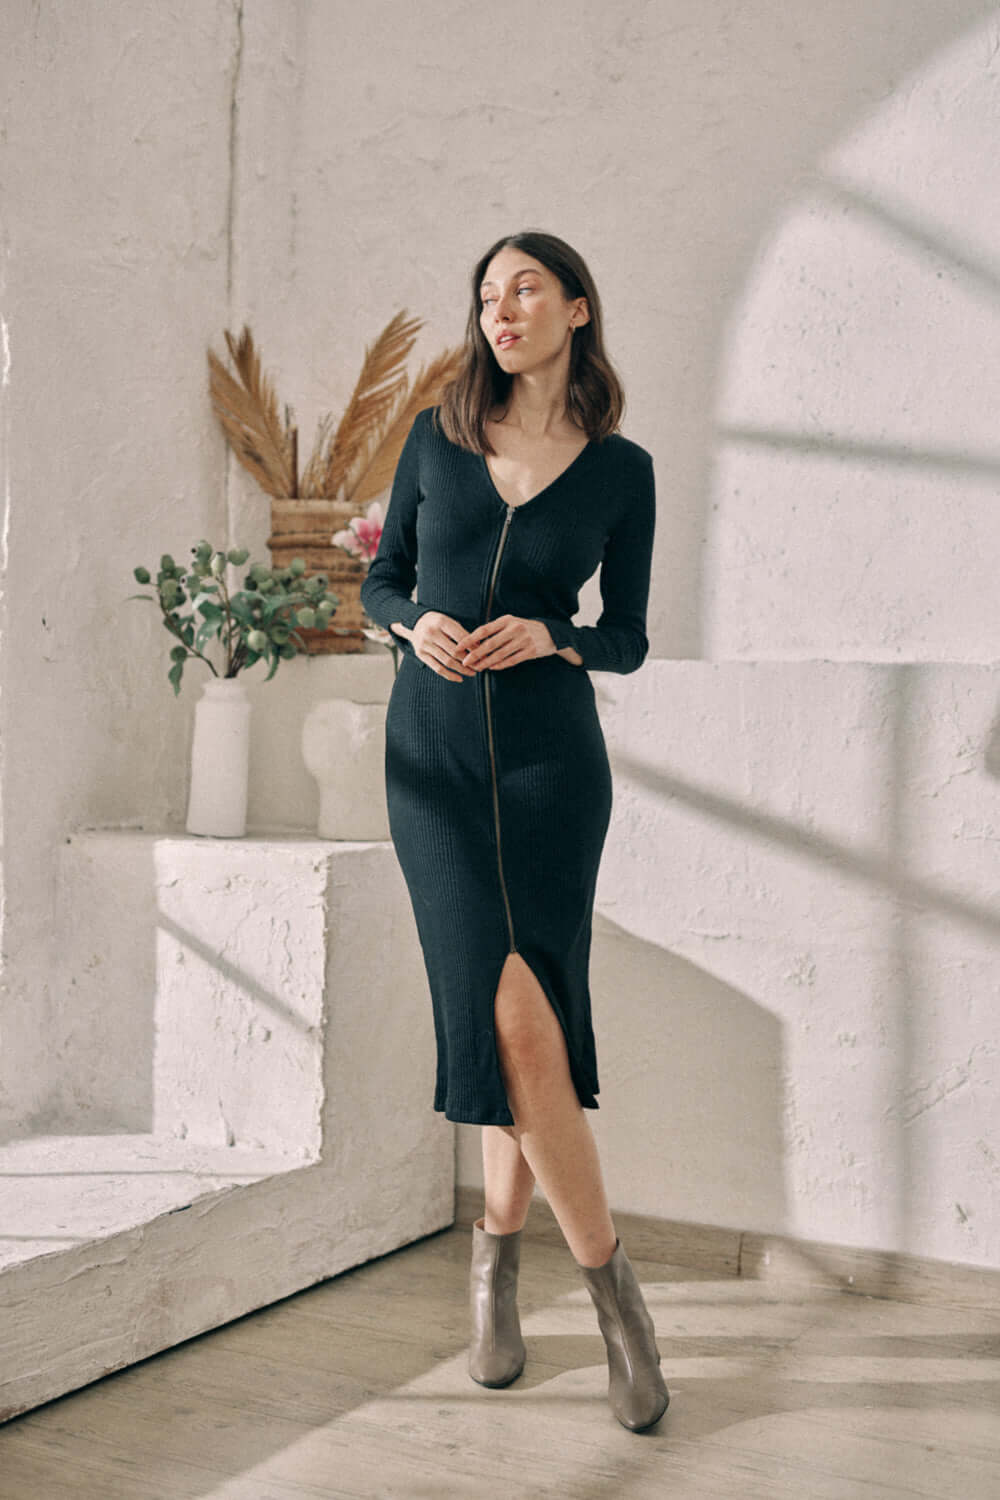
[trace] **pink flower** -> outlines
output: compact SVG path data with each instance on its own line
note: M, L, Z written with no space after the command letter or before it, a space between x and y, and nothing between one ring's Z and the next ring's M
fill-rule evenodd
M334 534L331 539L333 544L341 548L360 560L364 556L360 541L356 536L353 531L344 529Z
M369 506L365 515L351 518L348 529L342 530L334 534L331 539L333 544L341 547L362 562L370 564L377 552L383 528L383 513L381 503L374 500Z

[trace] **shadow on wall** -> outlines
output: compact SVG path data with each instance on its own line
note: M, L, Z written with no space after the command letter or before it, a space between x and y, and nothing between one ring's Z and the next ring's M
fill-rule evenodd
M648 1203L679 1204L673 1217L781 1231L780 1213L805 1222L807 1236L992 1265L990 1121L992 1117L997 914L992 827L998 739L992 672L958 664L733 663L673 669L670 720L651 714L640 696L626 715L606 706L616 784L619 849L641 851L614 866L613 901L627 917L638 911L645 932L662 932L663 952L604 927L593 959L606 1071L634 1128L654 1144L659 1179L641 1175L623 1143L614 1166L629 1194L639 1184ZM713 964L712 941L727 931L740 935L724 984L665 951L689 940ZM615 1030L614 997L625 995L631 1037ZM695 1069L697 1088L684 1088L685 1069ZM783 1168L787 1202L773 1184Z
M783 1148L783 1050L781 1021L749 996L686 959L636 937L597 912L594 921L591 967L595 1035L601 1066L601 1109L591 1116L617 1209L627 1211L663 1199L666 1183L686 1210L679 1217L723 1225L766 1224L777 1233L786 1223ZM628 1031L622 1031L614 1000L626 984L628 996Z
M995 653L993 568L982 537L993 535L1000 450L991 395L997 370L1000 276L991 210L999 36L996 12L922 61L863 117L842 124L827 147L791 180L788 195L758 237L753 261L731 303L718 353L699 607L703 653L708 658L990 661Z

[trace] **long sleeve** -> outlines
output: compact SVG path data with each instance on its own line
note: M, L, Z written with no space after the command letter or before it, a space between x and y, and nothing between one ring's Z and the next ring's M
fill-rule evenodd
M420 617L432 607L413 600L412 595L417 575L417 510L420 493L420 468L419 463L421 420L426 415L421 412L416 419L406 439L394 477L390 500L377 553L362 584L360 593L362 605L370 618L386 630L397 621L411 630ZM403 649L412 653L412 642L392 631L393 638Z
M639 669L647 654L646 618L655 527L655 482L651 457L645 453L646 471L629 494L621 517L606 542L599 578L603 610L595 626L576 626L564 618L540 617L549 630L556 648L573 647L579 652L584 669L629 673Z

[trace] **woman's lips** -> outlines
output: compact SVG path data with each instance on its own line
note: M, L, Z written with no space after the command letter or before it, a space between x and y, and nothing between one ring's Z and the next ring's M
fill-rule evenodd
M521 336L515 335L504 335L497 339L497 348L503 348L510 347L513 343L518 341Z

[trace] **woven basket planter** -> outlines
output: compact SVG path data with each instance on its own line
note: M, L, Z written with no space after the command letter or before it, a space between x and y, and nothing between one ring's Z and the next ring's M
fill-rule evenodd
M360 513L350 503L319 498L281 499L271 497L272 533L267 542L274 568L286 568L296 556L304 559L306 566L305 576L325 574L329 588L340 600L327 629L300 628L310 655L362 652L366 639L361 631L367 620L360 599L360 588L366 574L364 565L330 542L332 534L347 527L350 519Z

